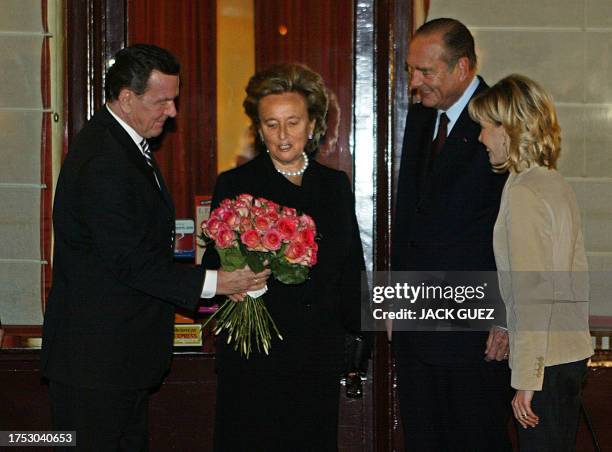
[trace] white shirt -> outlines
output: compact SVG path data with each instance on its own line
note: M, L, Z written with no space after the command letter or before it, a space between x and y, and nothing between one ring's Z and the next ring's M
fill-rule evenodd
M201 297L208 299L213 297L216 295L217 277L217 270L207 270L205 275ZM127 132L143 155L144 157L144 152L140 145L143 139L134 129L114 113L107 103L106 108L113 117L124 129Z
M469 102L472 96L476 90L480 82L479 77L474 77L460 98L450 107L446 111L438 110L437 114L436 123L434 128L433 139L436 137L439 124L439 118L442 113L446 113L449 120L447 128L447 136L449 135L453 127L461 114Z

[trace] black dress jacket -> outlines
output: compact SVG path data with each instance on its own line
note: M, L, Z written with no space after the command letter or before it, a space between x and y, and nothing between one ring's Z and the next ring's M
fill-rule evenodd
M493 228L497 215L506 175L493 174L485 147L478 140L480 126L470 118L466 105L436 158L432 162L430 149L436 120L437 110L418 104L410 106L406 124L399 177L392 249L392 270L397 271L492 271L496 269L492 244ZM394 334L394 343L398 339L425 362L436 364L460 364L482 362L487 333L435 333ZM481 78L474 96L488 87Z
M344 335L347 331L360 332L361 272L364 268L363 254L350 183L345 173L325 167L313 160L304 174L301 186L296 186L276 171L269 156L264 153L246 164L222 174L218 177L213 200L213 209L225 198L232 198L243 193L265 198L307 214L314 218L319 236L318 263L311 269L309 278L305 283L297 285L285 285L270 277L268 281L269 292L262 296L283 337L281 342L274 334L269 357L261 353L255 353L246 361L222 338L217 341L217 367L220 372L243 372L247 375L266 373L319 372L333 372L338 375L343 364ZM204 265L212 269L219 266L217 253L212 250L204 256Z
M203 269L173 264L174 206L160 174L156 168L161 187L157 185L153 171L130 136L106 109L102 107L77 136L67 155L60 174L55 195L53 219L55 236L54 247L53 282L45 314L42 355L42 371L47 378L76 386L96 388L146 388L158 385L169 367L171 358L174 310L175 306L195 310L201 293L204 275Z

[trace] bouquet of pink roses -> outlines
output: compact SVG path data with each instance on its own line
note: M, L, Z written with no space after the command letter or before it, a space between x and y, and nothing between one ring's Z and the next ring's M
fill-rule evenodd
M285 284L300 284L308 278L309 268L315 265L317 261L316 225L311 217L305 214L299 215L295 209L282 206L263 198L254 198L249 194L242 194L233 199L226 199L211 213L210 218L201 225L203 239L208 242L214 241L215 247L220 257L222 268L227 271L232 271L248 265L255 272L260 272L266 267L270 268L273 277ZM265 291L261 293L248 294L243 302L234 302L229 299L217 310L205 324L216 317L215 335L226 329L229 343L234 340L234 349L239 351L248 358L252 350L252 340L254 339L258 350L262 348L267 355L271 342L270 324L281 341L281 335L269 313L261 296Z

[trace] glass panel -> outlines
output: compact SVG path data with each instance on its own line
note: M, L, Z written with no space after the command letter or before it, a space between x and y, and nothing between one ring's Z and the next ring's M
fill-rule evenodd
M41 0L2 0L2 12L0 15L0 32L8 31L12 32L16 31L21 32L43 32L41 17Z
M0 299L3 301L0 304L0 316L3 325L38 325L42 324L42 318L40 285L41 277L40 272L41 268L40 264L32 262L0 262Z
M40 259L40 189L32 188L0 188L0 241L0 259Z
M40 146L42 123L42 112L32 112L0 111L0 162L0 183L22 183L39 184L41 171L40 164L41 153Z
M2 71L0 71L0 108L42 108L40 67L43 36L28 36L0 35L0 61L2 61Z

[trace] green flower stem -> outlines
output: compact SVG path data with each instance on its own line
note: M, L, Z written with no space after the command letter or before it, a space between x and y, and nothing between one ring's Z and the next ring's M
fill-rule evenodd
M248 359L252 351L253 340L259 352L262 348L267 355L271 347L271 337L270 323L279 340L283 339L277 327L265 305L263 298L253 298L247 295L243 302L237 302L227 299L219 309L204 323L204 328L215 318L216 324L213 330L215 336L225 330L228 335L227 344L234 342L234 350L238 351Z

